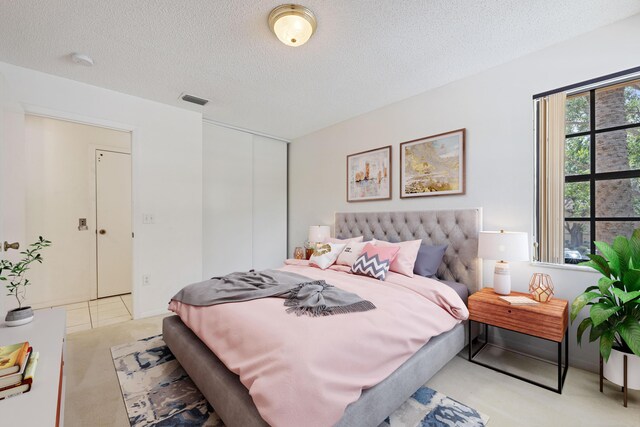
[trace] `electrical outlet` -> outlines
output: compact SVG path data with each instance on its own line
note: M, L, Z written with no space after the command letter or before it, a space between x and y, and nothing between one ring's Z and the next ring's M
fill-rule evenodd
M149 286L150 284L150 279L149 275L143 275L142 278L142 285L145 286Z
M143 224L154 224L155 222L155 216L156 215L147 213L148 214L143 214Z

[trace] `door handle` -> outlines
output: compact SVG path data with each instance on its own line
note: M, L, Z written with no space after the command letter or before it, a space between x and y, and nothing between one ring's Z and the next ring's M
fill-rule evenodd
M18 250L19 248L19 242L9 243L6 241L4 241L4 250L5 252L9 250L7 249L11 249Z
M106 234L106 230L104 229L100 229L99 232L99 234L103 235Z

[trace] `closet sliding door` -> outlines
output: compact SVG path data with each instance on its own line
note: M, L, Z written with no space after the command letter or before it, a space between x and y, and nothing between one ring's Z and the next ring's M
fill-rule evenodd
M287 150L286 143L268 138L253 135L253 168L254 172L253 187L253 268L257 270L281 267L287 253Z
M253 218L252 214L253 206L253 160L252 156L253 146L252 135L205 123L203 123L203 279L227 274L236 271L249 271L252 267Z
M286 256L287 234L287 148L284 142L210 124L205 122L203 130L203 279L239 271L258 270L281 267Z

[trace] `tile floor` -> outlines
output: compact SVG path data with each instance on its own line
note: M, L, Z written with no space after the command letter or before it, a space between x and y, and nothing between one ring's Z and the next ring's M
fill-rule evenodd
M130 293L125 295L110 297L62 306L66 311L66 330L67 334L122 322L127 321L132 319L132 298Z

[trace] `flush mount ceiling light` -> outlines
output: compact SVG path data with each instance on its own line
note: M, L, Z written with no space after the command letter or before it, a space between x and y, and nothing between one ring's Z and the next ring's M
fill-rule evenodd
M317 26L315 16L312 11L303 6L292 4L284 4L273 9L269 15L268 22L271 29L281 42L288 46L297 47L306 43L315 31Z

